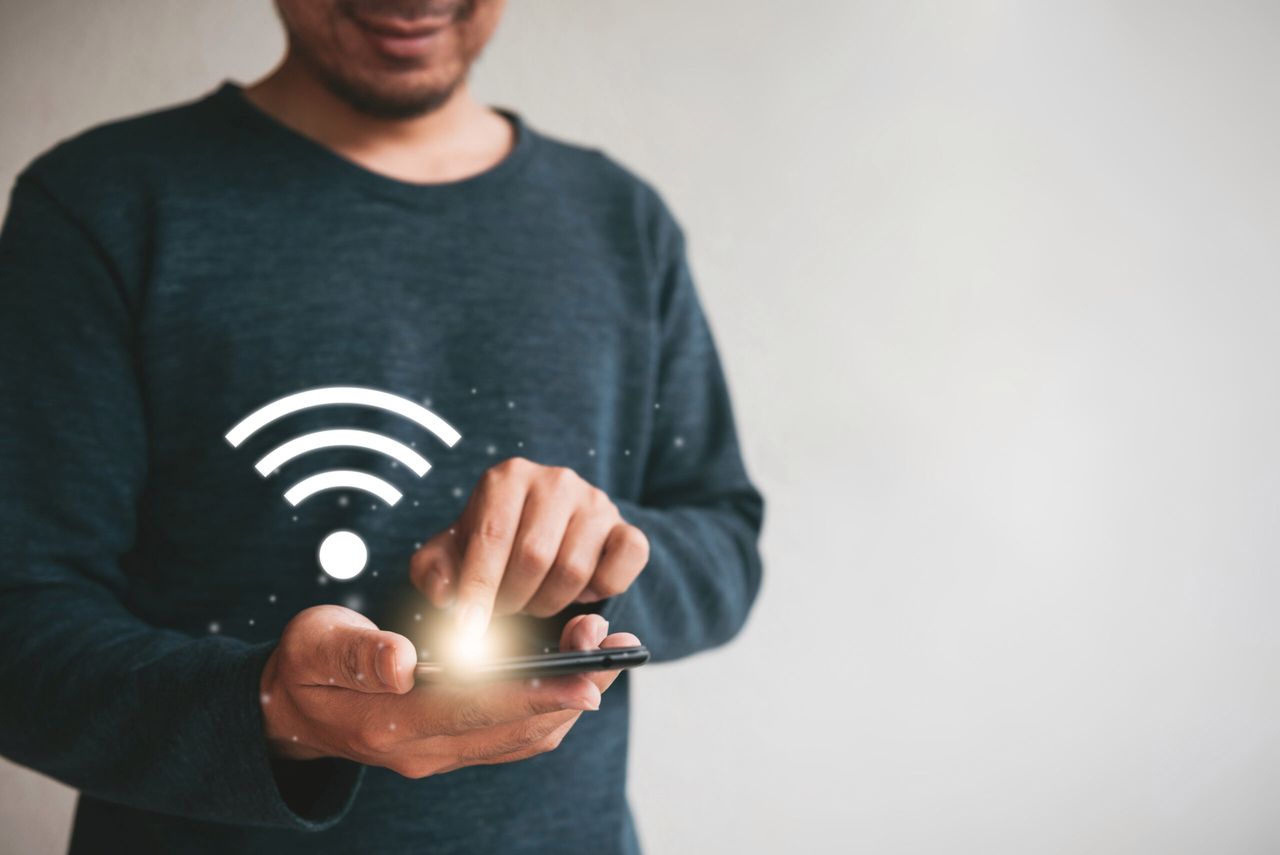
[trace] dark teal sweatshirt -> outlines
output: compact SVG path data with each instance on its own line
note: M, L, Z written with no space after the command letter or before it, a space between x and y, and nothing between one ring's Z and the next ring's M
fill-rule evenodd
M96 128L43 154L15 182L0 249L0 753L80 789L73 852L628 852L638 847L625 797L629 683L625 674L555 751L530 760L414 780L342 760L273 762L264 741L258 687L262 666L289 617L315 603L343 603L407 633L442 619L405 582L414 546L452 522L482 471L511 455L571 468L606 492L651 541L651 563L627 593L599 605L614 630L635 632L661 662L726 642L742 625L761 581L757 541L763 505L742 464L724 379L689 273L681 230L654 190L598 151L552 140L505 111L517 134L513 151L492 170L454 183L412 186L363 169L269 119L230 84L190 105ZM243 416L277 397L320 386L365 386L427 404L463 435L451 449L410 421L377 409L337 405L290 414L235 448L223 436ZM361 427L414 445L433 465L424 479L368 450L329 449L302 456L265 479L252 468L260 455L291 436L331 427ZM393 508L358 490L327 491L291 507L284 488L320 468L354 468L390 481L404 496ZM369 566L352 581L334 581L317 569L316 544L337 528L356 530L369 546ZM564 615L542 627L553 636Z

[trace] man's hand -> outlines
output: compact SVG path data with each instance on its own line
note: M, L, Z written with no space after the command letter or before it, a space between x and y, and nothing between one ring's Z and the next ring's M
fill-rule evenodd
M410 575L415 585L438 607L456 606L459 629L465 635L478 635L485 630L492 615L521 612L540 617L551 616L573 602L594 602L626 591L649 559L649 541L639 529L625 522L607 495L567 468L543 466L514 457L485 472L457 523L426 542L411 560Z
M472 765L512 762L555 749L583 711L598 709L602 694L613 683L618 671L542 679L452 686L443 684L415 686L413 670L418 657L411 642L401 635L380 630L364 616L339 606L317 606L299 613L286 627L280 642L266 664L261 680L262 706L267 738L273 754L296 759L339 757L392 769L403 775L418 778ZM582 615L566 623L561 639L561 650L584 650L637 645L636 637L625 632L607 636L607 623L597 615Z

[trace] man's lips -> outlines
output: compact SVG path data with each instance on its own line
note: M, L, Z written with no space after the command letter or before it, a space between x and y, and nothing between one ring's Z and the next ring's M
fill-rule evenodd
M452 16L437 16L417 18L410 20L397 17L377 17L353 15L352 19L362 31L377 51L394 59L409 59L417 57L430 50L435 40L435 36L452 23Z

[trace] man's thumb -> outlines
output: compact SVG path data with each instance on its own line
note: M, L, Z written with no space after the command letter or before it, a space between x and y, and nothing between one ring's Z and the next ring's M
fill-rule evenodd
M372 622L355 612L334 609L336 613L330 615L313 629L319 633L310 670L313 684L330 685L368 693L404 693L412 689L417 655L413 645L405 636L377 629Z

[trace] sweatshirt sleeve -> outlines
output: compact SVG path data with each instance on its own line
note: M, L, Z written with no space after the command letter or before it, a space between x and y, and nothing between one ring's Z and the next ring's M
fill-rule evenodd
M615 500L624 518L647 534L650 545L650 563L628 591L604 604L601 612L620 630L632 631L650 648L655 660L670 660L727 642L742 627L760 586L762 566L757 543L763 516L763 499L748 478L741 456L726 382L707 321L693 286L682 231L669 214L664 216L654 242L659 290L657 297L659 348L653 421L641 495L635 501Z
M253 645L223 636L194 637L148 624L129 611L124 601L136 525L136 510L147 476L148 449L142 392L136 370L134 313L116 264L90 229L29 172L16 183L0 240L0 479L0 663L0 753L103 800L198 819L300 829L323 829L340 818L358 786L361 766L337 760L314 761L308 775L267 755L259 699L259 679L272 645ZM300 778L306 778L305 791L293 789Z

